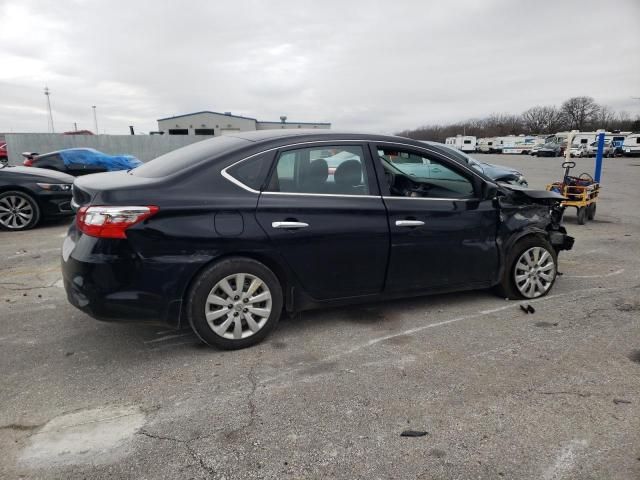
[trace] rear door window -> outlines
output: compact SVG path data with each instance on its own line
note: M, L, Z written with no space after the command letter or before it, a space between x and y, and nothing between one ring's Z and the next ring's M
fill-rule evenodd
M341 145L303 148L279 152L276 167L272 175L267 191L273 192L290 193L356 195L368 195L370 192L368 171L366 165L363 147L358 145Z

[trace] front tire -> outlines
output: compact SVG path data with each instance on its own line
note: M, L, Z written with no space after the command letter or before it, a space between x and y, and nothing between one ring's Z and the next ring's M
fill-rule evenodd
M517 242L507 255L506 266L501 282L496 286L496 293L504 298L513 299L532 299L542 297L550 291L555 282L557 271L557 253L547 240L538 236L529 236Z
M30 195L21 191L8 191L0 194L0 229L12 231L21 231L30 229L36 226L40 219L41 213L37 201Z
M578 207L577 210L577 221L579 225L584 225L586 222L587 218L587 214L586 207Z
M197 278L189 292L187 303L187 314L191 327L199 338L206 344L224 349L236 349L248 347L262 341L276 325L281 315L283 302L282 286L273 272L261 263L249 258L233 257L221 261L205 269Z

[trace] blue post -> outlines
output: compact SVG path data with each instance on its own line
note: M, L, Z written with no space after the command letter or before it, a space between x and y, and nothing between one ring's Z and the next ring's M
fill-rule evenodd
M594 180L600 184L602 169L602 163L604 148L604 144L605 134L601 132L598 136L597 154L596 155L595 165Z

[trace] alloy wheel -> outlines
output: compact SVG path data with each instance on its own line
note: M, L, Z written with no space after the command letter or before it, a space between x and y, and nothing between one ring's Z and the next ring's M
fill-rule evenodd
M544 295L551 287L555 278L556 272L555 263L552 255L544 247L531 247L523 252L516 263L514 269L514 275L516 286L521 294L527 298L535 298Z
M205 307L205 315L207 322L212 330L221 337L233 340L243 339L253 335L262 329L267 322L272 310L272 298L271 293L265 282L257 276L246 273L238 273L226 277L219 281L211 290L206 300Z
M24 228L29 225L33 218L34 214L34 209L30 202L22 196L14 195L9 195L0 199L0 222L5 228L17 230Z

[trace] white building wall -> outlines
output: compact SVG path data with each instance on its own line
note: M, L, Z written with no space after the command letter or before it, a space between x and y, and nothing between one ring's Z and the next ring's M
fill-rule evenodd
M282 129L330 129L330 123L315 123L303 122L299 123L291 122L282 123L282 122L257 121L256 124L257 130Z
M165 134L169 134L169 130L178 129L188 129L188 135L195 135L195 129L213 129L215 137L230 131L251 131L256 130L256 120L252 119L229 115L205 112L176 117L162 120L158 120L158 129L165 132Z
M278 121L258 121L252 118L224 114L213 112L199 112L197 113L158 120L158 130L165 132L168 136L171 130L187 130L187 135L196 135L196 130L213 130L215 137L230 132L276 129L330 129L331 123L313 122L287 122L283 123Z

